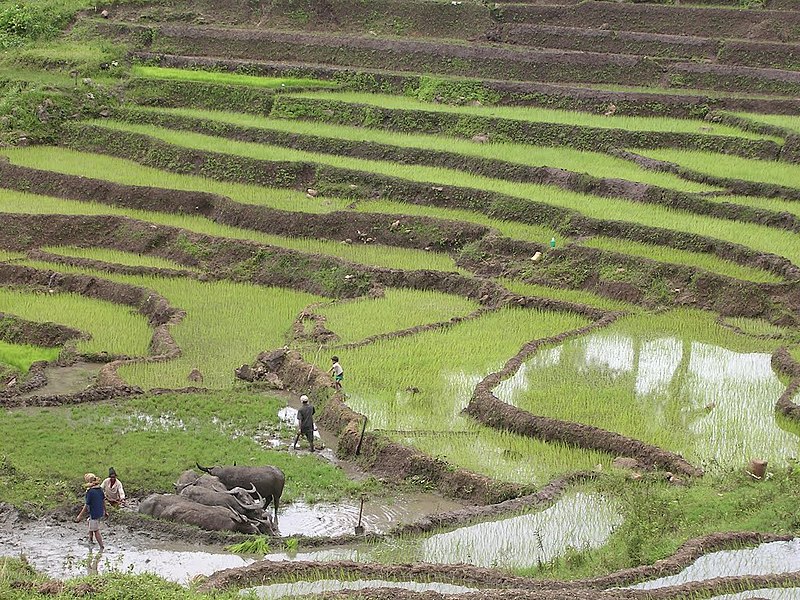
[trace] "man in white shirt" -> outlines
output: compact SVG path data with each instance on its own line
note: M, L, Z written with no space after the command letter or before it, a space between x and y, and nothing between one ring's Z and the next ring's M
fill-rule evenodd
M112 466L109 470L109 476L102 482L101 487L104 493L107 502L114 506L120 506L124 501L126 496L121 482L117 479L115 470Z

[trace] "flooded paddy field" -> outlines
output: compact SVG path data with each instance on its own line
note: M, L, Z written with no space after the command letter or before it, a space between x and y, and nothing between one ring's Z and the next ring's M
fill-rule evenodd
M800 538L789 541L780 541L767 543L753 548L715 552L702 556L680 573L631 586L632 589L643 589L652 590L692 582L724 577L788 573L800 570Z
M595 425L680 453L689 461L709 471L727 471L745 466L750 458L760 458L778 467L786 467L800 455L800 438L795 431L787 431L775 416L775 403L787 387L771 368L771 352L742 351L743 337L727 333L709 318L686 312L679 312L672 316L626 319L602 331L541 350L523 365L513 377L502 382L494 391L500 399L532 413ZM685 320L694 325L694 333L686 331L685 337L677 337L664 326L669 318Z

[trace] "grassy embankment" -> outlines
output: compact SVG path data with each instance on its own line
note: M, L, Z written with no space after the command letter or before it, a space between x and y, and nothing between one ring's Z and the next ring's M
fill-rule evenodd
M292 249L308 253L317 253L341 258L355 263L401 269L427 269L445 271L458 271L451 257L444 254L419 250L364 244L350 244L307 238L292 238L261 233L256 231L223 225L202 217L114 207L102 204L47 197L0 189L0 212L36 214L109 215L125 216L152 223L175 227L198 233L217 237L252 241L267 245Z
M241 113L221 112L179 108L175 109L144 109L150 112L172 114L236 125L243 127L330 138L334 140L363 141L399 147L448 152L465 156L502 161L534 167L548 166L588 174L596 177L625 179L688 192L712 191L718 188L683 180L672 174L645 170L630 162L603 153L502 142L483 144L450 136L428 135L393 132L377 129L336 125L310 121L267 118Z
M784 256L796 264L800 264L800 246L794 243L795 235L787 231L776 230L765 226L701 216L653 205L646 205L615 198L605 198L600 201L592 197L547 186L511 182L473 175L460 171L430 167L402 165L387 162L353 159L336 156L298 151L285 148L235 141L217 137L187 132L179 132L162 128L103 121L95 124L114 130L144 134L179 146L270 161L304 161L369 172L420 182L460 186L490 191L571 209L596 219L625 221L661 228L668 228L743 244L760 251L771 252Z
M800 165L783 162L756 160L714 153L689 150L665 149L632 150L647 157L678 164L682 167L717 177L736 179L773 184L796 188L800 188Z
M42 146L39 147L0 149L0 155L8 156L11 162L17 165L88 177L97 177L100 173L106 180L128 185L137 185L204 192L221 195L240 203L268 206L275 209L313 213L324 213L346 209L352 200L326 196L310 197L306 194L287 189L265 187L221 181L195 176L177 174L143 166L133 161L61 148ZM363 212L369 212L428 217L470 222L494 228L503 235L514 239L529 240L549 240L556 231L552 228L543 227L491 218L479 213L463 210L431 207L387 200L358 200L356 210ZM368 262L366 256L354 257L355 262ZM392 249L382 248L382 256Z

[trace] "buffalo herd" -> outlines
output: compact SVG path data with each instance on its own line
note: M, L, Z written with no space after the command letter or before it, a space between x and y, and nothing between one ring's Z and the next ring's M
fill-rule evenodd
M175 485L176 494L155 494L148 497L139 504L139 512L152 517L193 525L206 530L230 531L251 534L277 534L277 512L285 481L284 473L279 469L271 466L258 467L226 466L203 467L197 464L202 474L189 470L182 473ZM274 507L274 520L267 508L271 501Z

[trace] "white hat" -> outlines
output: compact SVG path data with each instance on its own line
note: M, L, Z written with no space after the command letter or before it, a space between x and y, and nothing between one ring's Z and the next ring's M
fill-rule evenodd
M306 395L301 395L300 399L302 403L303 401L304 403L309 401L309 397Z

